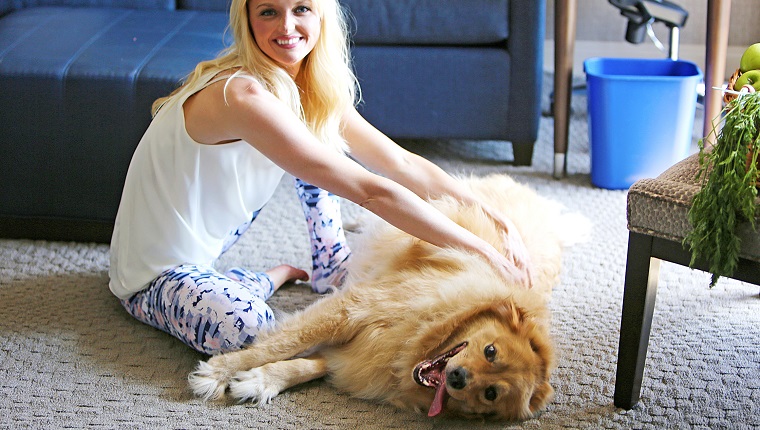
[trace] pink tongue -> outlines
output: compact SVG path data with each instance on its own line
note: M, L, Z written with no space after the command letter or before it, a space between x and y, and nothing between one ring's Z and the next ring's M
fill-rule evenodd
M429 410L428 415L429 417L433 417L437 415L443 411L444 404L446 397L446 387L445 376L440 384L436 388L435 396Z

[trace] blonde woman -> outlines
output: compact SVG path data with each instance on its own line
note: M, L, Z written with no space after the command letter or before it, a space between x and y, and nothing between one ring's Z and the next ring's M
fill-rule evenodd
M450 194L464 201L478 203L460 184L431 163L402 149L363 119L355 109L357 83L350 66L345 18L337 0L232 0L229 24L235 43L215 60L200 63L181 88L154 103L154 118L133 155L124 188L111 245L110 288L131 315L145 323L172 334L197 351L212 354L239 349L253 341L258 331L273 323L273 313L264 301L284 282L310 279L307 272L284 264L259 274L237 267L222 275L213 268L214 261L236 241L271 197L284 172L294 175L312 243L312 289L323 293L342 283L350 253L343 234L338 196L347 198L418 238L442 247L454 247L480 254L508 278L529 283L528 262L523 242L509 220L483 208L504 226L511 255L507 259L486 242L462 228L428 205L422 197Z

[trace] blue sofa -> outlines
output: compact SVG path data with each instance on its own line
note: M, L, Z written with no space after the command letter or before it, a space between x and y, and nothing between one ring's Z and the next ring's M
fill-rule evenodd
M108 242L131 154L150 121L151 101L172 91L198 61L213 58L226 44L227 0L0 0L0 193L0 237ZM516 164L529 165L538 129L545 14L545 0L341 0L353 15L355 68L363 90L362 113L382 131L394 138L502 140L512 142Z

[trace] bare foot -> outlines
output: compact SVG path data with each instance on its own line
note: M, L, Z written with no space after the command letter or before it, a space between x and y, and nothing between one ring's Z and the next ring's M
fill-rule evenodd
M303 281L308 281L309 277L308 273L302 270L286 264L283 264L275 267L265 272L270 278L273 283L275 291L281 287L284 283L298 280Z

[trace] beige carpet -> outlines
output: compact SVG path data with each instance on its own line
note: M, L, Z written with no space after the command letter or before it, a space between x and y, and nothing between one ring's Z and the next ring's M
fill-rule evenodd
M488 429L633 428L660 428L747 429L760 427L760 300L757 286L724 279L713 290L707 289L709 275L663 263L641 403L632 411L616 410L612 402L627 239L625 212L626 192L597 189L590 185L588 141L582 96L576 96L571 131L569 178L559 181L552 179L552 118L543 118L533 167L514 168L502 162L511 158L510 146L497 142L404 142L408 147L436 161L449 171L474 174L509 173L543 193L588 216L595 225L592 241L570 250L565 257L562 281L552 296L553 332L559 352L559 366L552 380L558 395L547 411L537 418L520 423L476 423L435 419L348 397L319 380L279 395L271 405L206 404L192 397L185 379L201 356L169 336L129 318L107 288L108 247L102 245L0 240L0 428L114 428L407 429L484 428ZM259 270L283 262L305 267L310 263L304 222L289 180L284 184L242 241L221 259L220 266L243 265ZM303 307L315 298L305 286L289 286L270 300L274 307L287 311ZM350 220L359 210L347 204L345 217Z

